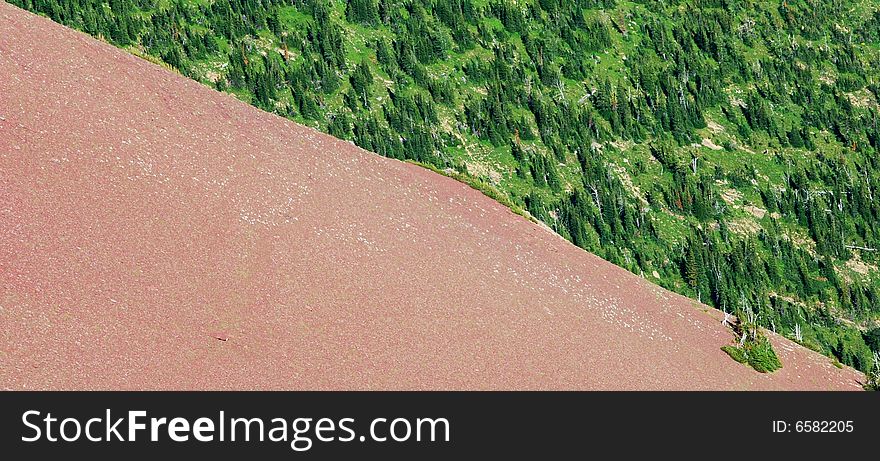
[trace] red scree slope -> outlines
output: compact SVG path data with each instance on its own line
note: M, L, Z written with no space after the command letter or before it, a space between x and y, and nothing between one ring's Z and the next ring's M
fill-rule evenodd
M774 341L785 368L764 376L730 359L719 348L732 340L717 311L659 288L576 247L460 183L412 165L386 159L257 109L84 35L0 1L0 388L19 389L859 389L860 373L834 367L828 359L776 336Z

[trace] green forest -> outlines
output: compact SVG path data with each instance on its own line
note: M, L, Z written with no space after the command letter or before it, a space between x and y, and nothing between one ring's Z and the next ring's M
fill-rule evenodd
M662 286L758 324L865 372L872 368L874 353L880 349L880 201L880 77L880 1L876 0L48 0L10 0L14 4L100 38L264 109L339 137L384 156L416 162L463 180L528 216L541 221L573 243Z

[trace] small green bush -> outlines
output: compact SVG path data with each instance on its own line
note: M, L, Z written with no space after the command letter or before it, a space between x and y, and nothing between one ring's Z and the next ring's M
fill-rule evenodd
M763 373L771 372L781 368L782 364L772 347L772 345L767 337L760 334L756 340L746 341L743 348L748 360L748 364L757 371Z
M743 364L748 364L748 358L743 350L737 347L729 345L720 347L725 352L732 358L736 361Z
M755 313L748 309L733 325L733 329L739 344L723 346L721 349L737 362L749 365L758 372L765 373L772 372L782 368L782 364L775 352L770 341L757 325Z
M880 353L874 351L873 358L873 365L866 374L866 381L864 385L865 390L872 391L880 391Z

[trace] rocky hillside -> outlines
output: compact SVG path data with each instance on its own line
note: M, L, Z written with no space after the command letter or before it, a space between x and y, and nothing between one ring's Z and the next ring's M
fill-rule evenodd
M414 165L388 159L263 111L103 43L5 3L0 3L0 231L0 388L33 389L859 389L863 375L786 339L769 333L783 368L764 374L731 360L720 347L734 345L735 335L720 312L663 289L581 249L465 185Z
M575 0L13 0L16 4L96 36L267 110L321 130L388 157L413 160L445 171L543 222L573 243L664 287L742 317L755 316L757 323L864 371L880 346L880 280L878 271L880 206L875 198L880 184L878 108L880 53L880 14L876 0Z

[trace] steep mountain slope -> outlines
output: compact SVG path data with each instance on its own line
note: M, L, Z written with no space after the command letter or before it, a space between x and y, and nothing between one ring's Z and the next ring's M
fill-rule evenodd
M765 375L732 361L719 349L733 338L717 311L662 289L584 251L460 183L409 164L386 159L248 105L74 31L0 1L0 388L295 389L858 389L863 375L780 337L772 337L785 368Z
M880 3L874 0L110 0L10 0L20 6L113 43L255 105L389 157L416 160L447 171L537 218L577 245L672 290L729 312L755 317L756 322L865 371L880 348L880 200L880 124Z

